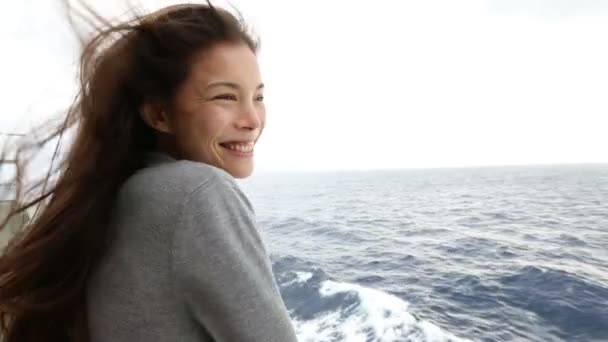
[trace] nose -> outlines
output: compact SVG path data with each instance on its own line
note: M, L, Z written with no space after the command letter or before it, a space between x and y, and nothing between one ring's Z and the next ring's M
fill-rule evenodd
M242 129L253 130L259 129L262 123L261 111L264 109L258 108L253 104L245 104L241 110L238 118L236 121L236 125L238 129Z

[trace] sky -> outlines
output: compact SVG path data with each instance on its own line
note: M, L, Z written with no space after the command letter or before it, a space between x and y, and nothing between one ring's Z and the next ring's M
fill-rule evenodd
M574 163L608 163L608 136L606 132L608 117L608 1L574 0L326 0L240 0L232 1L262 40L259 59L266 89L267 127L256 149L256 171L308 171L319 170L421 168ZM0 38L4 45L0 63L3 113L0 117L0 132L19 132L68 106L74 90L76 47L57 0L23 0L4 3L0 19ZM124 12L126 1L88 1L105 15L117 15ZM176 1L140 1L143 9L155 9ZM229 2L214 1L222 6Z

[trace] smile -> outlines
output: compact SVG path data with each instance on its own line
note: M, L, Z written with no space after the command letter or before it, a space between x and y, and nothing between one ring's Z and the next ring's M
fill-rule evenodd
M253 156L254 142L228 142L218 144L225 149L230 154L237 157L245 158L249 158Z
M221 143L220 146L224 147L233 151L248 153L253 151L254 146L254 142L249 142L247 143Z

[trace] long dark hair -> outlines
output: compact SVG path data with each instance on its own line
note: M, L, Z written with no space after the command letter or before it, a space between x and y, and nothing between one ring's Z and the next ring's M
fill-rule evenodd
M221 42L245 43L256 53L258 44L240 17L207 3L198 5L175 5L148 15L134 15L134 19L116 24L107 21L85 5L87 16L80 14L79 18L89 22L97 22L93 37L83 42L79 73L79 91L73 103L61 119L44 125L17 144L11 156L16 164L14 205L1 227L6 228L10 219L26 211L37 209L30 221L12 239L0 257L0 339L5 342L44 341L88 341L86 310L86 283L90 273L103 253L108 221L116 194L122 183L142 167L145 151L155 149L155 132L145 124L138 110L145 101L155 101L171 105L177 89L186 80L194 54ZM35 183L26 182L26 170L32 157L49 142L57 145L48 172ZM74 135L67 148L59 148L68 129ZM4 153L0 162L6 161L8 154Z

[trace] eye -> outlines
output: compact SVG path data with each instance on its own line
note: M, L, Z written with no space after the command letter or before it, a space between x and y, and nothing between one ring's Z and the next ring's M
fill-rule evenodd
M260 95L256 97L256 101L262 102L264 100L264 96L262 95Z
M213 97L214 101L216 99L222 100L225 100L236 101L237 99L235 95L231 94L223 94L221 95L220 95Z

